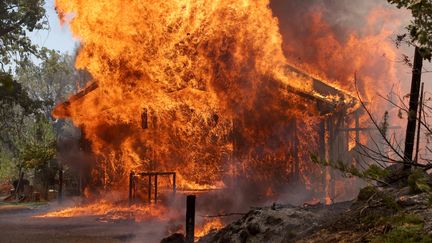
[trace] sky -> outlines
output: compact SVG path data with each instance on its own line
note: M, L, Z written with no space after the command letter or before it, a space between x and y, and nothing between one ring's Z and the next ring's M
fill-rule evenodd
M45 8L47 11L47 15L49 20L50 30L39 30L28 34L33 42L34 43L40 46L42 46L62 52L73 53L74 47L79 44L78 40L74 39L67 25L61 25L58 17L56 12L54 8L54 0L46 0Z

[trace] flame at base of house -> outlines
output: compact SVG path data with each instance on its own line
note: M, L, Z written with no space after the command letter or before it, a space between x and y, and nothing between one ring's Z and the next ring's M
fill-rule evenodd
M143 223L154 222L162 228L163 234L167 235L175 233L180 233L184 234L184 209L180 209L177 205L168 207L162 204L148 204L139 203L129 204L124 201L114 203L112 199L101 199L90 202L78 204L73 206L70 206L34 216L36 218L72 218L76 219L83 218L89 218L94 219L98 222L103 223L133 222L137 224ZM223 228L226 223L219 218L202 218L197 216L195 235L196 240L208 234L209 232Z
M52 211L35 217L54 217L65 218L85 216L94 216L98 217L98 221L102 222L106 221L127 220L137 222L141 222L147 220L152 220L156 218L159 220L168 220L168 214L167 216L168 209L161 205L133 205L129 206L126 202L116 203L102 199L95 202L81 204L65 208Z

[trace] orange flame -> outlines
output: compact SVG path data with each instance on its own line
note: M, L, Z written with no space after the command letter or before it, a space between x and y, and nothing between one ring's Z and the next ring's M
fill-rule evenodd
M224 225L222 221L218 218L214 218L216 219L209 219L205 220L201 226L196 229L195 236L197 238L201 238L209 233L214 230L218 230L224 227Z
M145 220L152 219L158 216L162 220L167 220L167 218L160 217L167 211L163 206L145 205L137 206L139 205L133 205L129 206L121 204L116 204L112 202L104 200L99 200L101 201L93 203L75 206L64 209L59 210L50 212L42 215L34 216L37 217L55 217L66 218L78 216L100 216L104 220L108 221L117 220L132 220L136 222L141 222Z

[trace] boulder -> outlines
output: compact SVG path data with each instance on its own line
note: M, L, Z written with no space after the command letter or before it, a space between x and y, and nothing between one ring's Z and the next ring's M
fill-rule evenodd
M170 236L165 238L161 240L161 243L186 243L186 240L183 234L177 233L175 233L171 235Z

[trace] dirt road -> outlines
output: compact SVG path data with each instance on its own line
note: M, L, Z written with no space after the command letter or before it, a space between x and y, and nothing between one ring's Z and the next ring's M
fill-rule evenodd
M155 221L138 223L128 221L108 222L103 222L96 217L92 216L88 216L68 218L39 218L35 216L40 214L47 210L49 206L5 205L0 205L0 242L28 242L35 243L39 242L43 243L58 242L87 242L91 243L106 242L159 242L161 238L166 235L166 222Z

